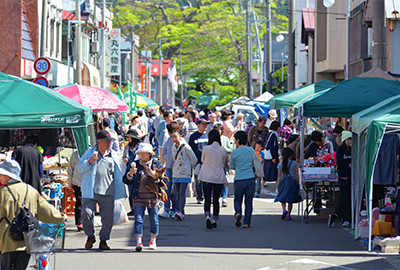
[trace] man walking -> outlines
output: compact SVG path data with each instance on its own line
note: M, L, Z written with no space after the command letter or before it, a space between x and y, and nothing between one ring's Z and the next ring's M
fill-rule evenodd
M105 241L109 240L113 224L114 206L114 200L126 198L126 194L125 187L122 181L123 174L118 164L118 153L110 148L113 139L108 131L102 130L96 135L97 145L87 150L78 163L77 168L79 172L83 174L81 189L82 193L82 219L84 231L88 237L85 246L86 249L91 249L96 241L95 237L94 218L96 203L99 204L102 227L99 234L100 241L99 250L110 250L110 248Z
M257 141L262 141L265 145L269 130L266 126L267 120L268 119L264 116L260 116L257 122L256 126L251 127L248 134L248 144L253 148Z
M189 144L191 147L197 158L198 162L196 166L195 172L195 179L196 195L197 203L200 204L202 203L203 199L202 182L198 180L198 176L200 171L201 165L202 150L205 145L207 145L208 141L208 133L206 132L209 122L201 118L198 122L198 131L197 131L190 136L189 140Z
M41 153L37 149L39 142L39 137L36 135L29 135L25 140L25 146L16 149L13 154L13 158L20 164L21 168L21 175L22 181L33 186L40 194L41 192L40 178L43 176L43 157Z

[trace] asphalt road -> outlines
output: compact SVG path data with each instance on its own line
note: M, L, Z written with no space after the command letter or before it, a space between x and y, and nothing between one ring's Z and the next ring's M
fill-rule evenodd
M254 200L254 209L251 229L238 228L234 227L233 206L233 199L229 198L227 208L222 208L218 229L206 230L202 206L197 204L194 198L187 198L186 211L188 215L187 220L183 221L160 219L160 234L157 241L158 250L152 252L147 248L150 237L148 219L145 224L144 250L140 253L134 251L136 242L133 232L133 218L128 223L114 227L111 238L108 243L113 250L107 251L98 251L98 241L93 249L88 251L83 248L86 240L84 233L75 230L72 217L69 221L64 252L56 253L56 269L111 269L115 270L124 269L230 269L263 269L268 270L301 269L399 269L399 256L386 256L372 252L367 252L367 247L363 241L355 241L353 236L349 231L338 226L334 228L327 228L327 221L312 215L308 224L301 224L301 219L297 214L297 205L293 211L293 221L284 221L280 219L281 210L279 204L273 202L273 196L264 196Z

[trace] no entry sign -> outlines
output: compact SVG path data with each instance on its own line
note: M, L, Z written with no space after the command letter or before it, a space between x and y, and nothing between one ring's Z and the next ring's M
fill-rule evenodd
M44 77L38 77L34 79L33 83L35 83L41 85L45 87L48 87L49 85L49 84L48 80Z
M38 74L43 75L49 72L51 67L50 61L46 58L42 57L39 58L38 57L34 63L34 69Z

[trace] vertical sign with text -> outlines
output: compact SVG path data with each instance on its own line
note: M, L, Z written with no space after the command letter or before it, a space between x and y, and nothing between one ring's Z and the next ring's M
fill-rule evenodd
M109 75L112 76L116 75L120 76L120 69L121 69L120 65L121 61L120 46L120 29L112 29L110 33L110 46Z

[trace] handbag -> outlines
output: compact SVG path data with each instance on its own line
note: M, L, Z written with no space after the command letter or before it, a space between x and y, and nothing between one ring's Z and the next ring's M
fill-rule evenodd
M268 150L265 149L263 150L265 158L264 159L268 160L272 160L273 158L271 151L271 150L268 149ZM267 140L266 145L267 146L271 137L272 137L272 133L271 133Z
M255 175L257 178L261 178L264 177L264 172L263 167L259 158L255 152L254 150L253 153L253 167Z

